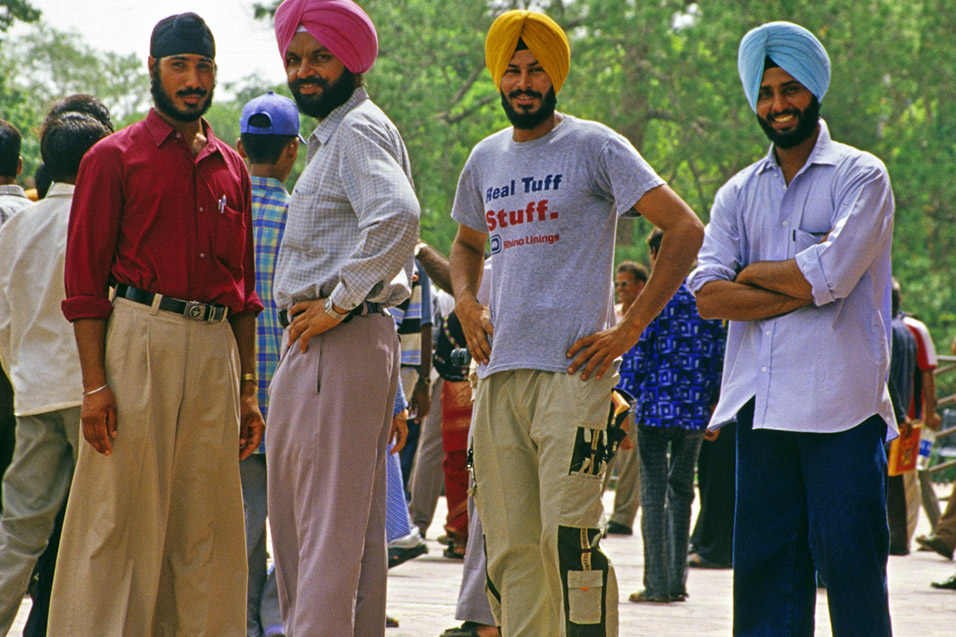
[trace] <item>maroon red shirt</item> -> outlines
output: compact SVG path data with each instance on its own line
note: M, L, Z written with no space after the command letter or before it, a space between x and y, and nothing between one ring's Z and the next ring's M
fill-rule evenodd
M121 283L179 299L223 304L233 313L263 309L255 290L250 178L240 155L215 137L210 126L202 120L208 143L196 157L183 137L152 109L145 119L97 143L84 157L79 170L69 223L65 270L66 299L61 306L67 320L108 317L112 309L108 296L108 286Z

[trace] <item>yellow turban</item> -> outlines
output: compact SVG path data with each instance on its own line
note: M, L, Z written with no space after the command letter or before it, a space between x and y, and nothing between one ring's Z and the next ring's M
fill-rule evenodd
M494 21L487 35L485 46L486 64L495 83L496 88L500 88L501 80L515 51L519 37L524 42L552 81L555 93L559 92L569 71L570 61L570 46L566 35L559 25L546 15L525 10L512 10L501 15Z

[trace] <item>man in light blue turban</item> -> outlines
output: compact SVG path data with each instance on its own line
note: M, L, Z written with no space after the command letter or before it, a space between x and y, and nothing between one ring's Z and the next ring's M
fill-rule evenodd
M886 513L884 441L898 435L886 381L889 366L890 266L894 200L884 163L869 153L833 141L818 109L829 85L830 67L826 50L810 31L790 23L773 21L747 33L740 44L738 66L745 94L771 144L768 154L733 177L717 193L696 268L688 279L702 317L730 319L720 398L709 428L737 421L737 462L734 549L734 635L813 635L816 570L825 580L833 635L891 635L885 574L889 543Z
M757 97L767 58L790 74L813 94L821 102L830 83L830 62L828 54L817 38L807 29L789 22L771 22L749 31L740 42L738 57L738 70L748 102L752 109L756 110Z

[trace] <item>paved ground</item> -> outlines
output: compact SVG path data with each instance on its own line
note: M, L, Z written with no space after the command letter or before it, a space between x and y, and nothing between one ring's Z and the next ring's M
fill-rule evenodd
M691 570L688 585L690 599L682 604L640 605L627 602L627 594L641 588L643 557L641 538L638 534L630 537L613 536L602 543L615 566L620 586L621 637L730 635L732 623L731 594L732 575L729 570ZM388 612L399 619L401 627L387 630L386 637L436 637L443 629L461 623L453 619L461 572L461 563L441 557L442 546L432 539L428 539L430 553L393 569L389 575ZM935 554L915 551L907 557L890 556L889 583L894 632L897 637L942 637L956 635L956 592L935 590L929 587L929 582L944 580L952 574L956 565ZM818 594L816 636L830 635L825 590ZM11 634L20 634L31 605L28 598L24 601ZM443 498L428 536L437 537L445 514ZM927 532L928 524L922 514L917 534ZM938 489L941 495L949 495L950 485Z

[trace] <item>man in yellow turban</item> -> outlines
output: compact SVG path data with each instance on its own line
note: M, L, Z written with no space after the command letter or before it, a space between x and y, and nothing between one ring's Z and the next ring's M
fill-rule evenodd
M539 13L512 10L496 19L486 39L486 60L512 126L482 140L474 149L461 174L452 215L460 224L451 254L451 271L458 313L471 354L479 365L473 418L475 499L484 527L490 602L504 635L617 635L617 585L613 569L599 546L607 419L620 356L636 343L642 331L675 292L692 263L703 236L702 225L690 208L671 190L625 138L605 126L555 111L556 99L571 66L568 39L556 22ZM619 216L641 214L665 232L655 273L619 324L614 325L611 284L616 226ZM493 257L489 306L476 299L487 244Z

